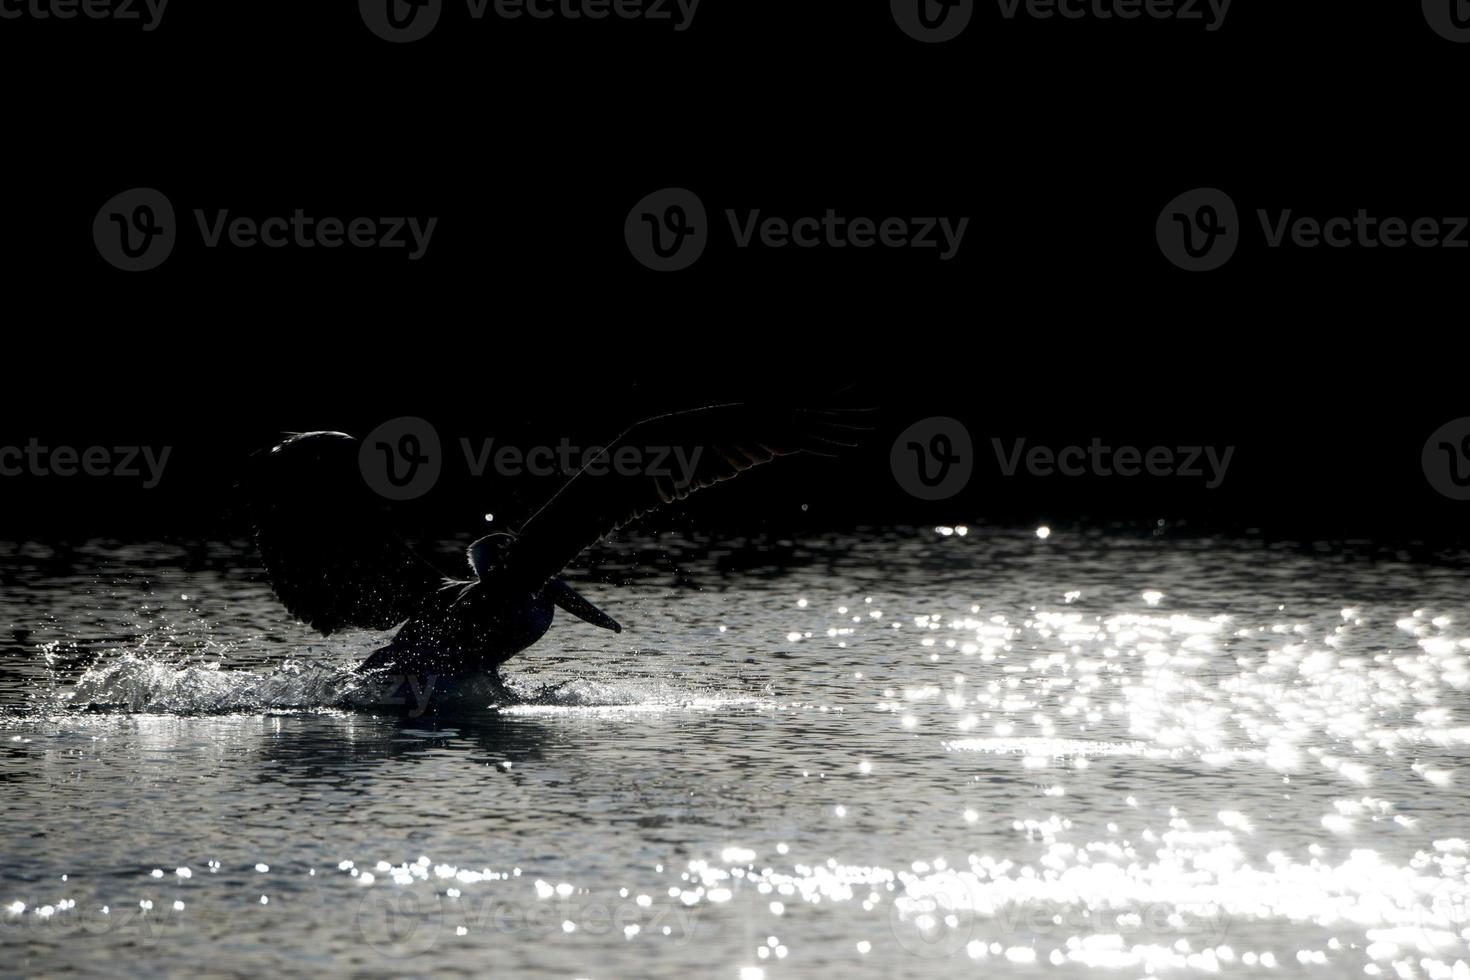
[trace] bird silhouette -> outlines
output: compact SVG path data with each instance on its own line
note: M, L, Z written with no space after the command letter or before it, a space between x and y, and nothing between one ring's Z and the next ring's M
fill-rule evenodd
M852 445L863 430L850 411L727 404L662 415L635 424L593 456L516 532L497 532L475 540L466 551L471 578L448 578L391 532L362 502L369 497L358 467L359 440L340 432L300 432L253 458L246 486L256 541L273 590L291 614L325 635L351 630L387 630L402 624L390 642L367 657L358 670L384 670L450 677L488 673L541 638L551 626L556 607L600 628L621 632L621 626L557 576L565 566L602 537L648 513L776 458L805 452L831 456ZM684 468L612 466L626 446L642 454L651 448L683 451Z

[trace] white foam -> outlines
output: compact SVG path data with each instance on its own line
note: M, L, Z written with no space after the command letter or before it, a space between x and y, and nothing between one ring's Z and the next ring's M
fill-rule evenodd
M719 695L706 691L692 691L664 681L645 678L607 683L582 678L529 690L513 680L510 686L523 702L503 709L508 714L549 714L578 710L589 710L601 713L637 713L641 712L718 710L722 708L759 704L759 699Z
M67 699L71 707L144 713L201 714L278 710L345 709L412 707L424 693L431 694L434 706L473 709L494 708L520 714L545 714L578 710L618 713L681 710L717 710L724 707L759 703L751 698L734 698L685 689L661 680L647 679L607 682L579 679L543 686L526 679L509 680L503 689L491 675L451 681L440 678L428 692L416 692L393 677L361 675L343 664L288 661L268 671L228 670L213 664L176 665L167 661L128 653L84 672Z
M72 706L121 710L138 713L168 713L189 714L320 707L345 707L371 702L381 693L378 687L346 667L317 663L284 663L270 672L224 670L213 664L178 666L159 660L128 654L86 671L78 680L69 698Z

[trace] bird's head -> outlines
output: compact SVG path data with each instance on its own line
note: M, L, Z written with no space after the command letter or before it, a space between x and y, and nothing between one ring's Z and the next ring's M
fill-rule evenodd
M482 579L491 571L502 566L510 548L516 540L515 534L507 532L497 532L485 536L472 543L467 550L467 555L471 569Z

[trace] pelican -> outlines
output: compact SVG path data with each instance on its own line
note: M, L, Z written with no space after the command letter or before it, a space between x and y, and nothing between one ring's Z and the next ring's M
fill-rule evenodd
M450 678L489 674L498 685L498 667L545 636L558 608L596 627L621 633L621 625L557 576L584 548L651 511L777 458L803 453L833 456L861 431L845 411L757 407L730 403L663 415L634 424L594 456L516 531L485 535L467 547L468 578L447 578L360 506L367 490L357 468L359 441L343 432L300 432L257 456L246 484L256 541L274 592L291 615L325 635L352 630L398 630L390 642L368 656L358 669ZM623 448L684 447L690 464L681 474L633 472L609 464Z

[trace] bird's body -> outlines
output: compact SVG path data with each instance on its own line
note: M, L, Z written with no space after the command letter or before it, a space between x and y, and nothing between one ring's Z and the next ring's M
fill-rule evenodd
M517 533L496 533L478 539L466 551L473 579L449 578L410 549L376 519L377 504L360 476L358 440L339 432L296 434L257 458L247 485L258 545L275 593L293 614L326 635L346 629L400 629L388 645L374 652L359 669L445 677L493 674L500 665L539 640L551 627L556 607L600 628L621 633L621 626L557 577L562 567L600 537L654 509L779 456L807 452L830 455L856 427L844 423L843 413L724 405L650 419L629 429L566 483ZM606 465L626 447L660 447L697 462L677 479L662 470L632 471Z
M498 587L493 578L489 581L451 582L426 599L419 610L401 627L391 643L375 652L360 666L360 670L382 669L421 675L459 676L493 670L540 639L551 627L554 616L553 602L544 592L538 595L519 589Z

